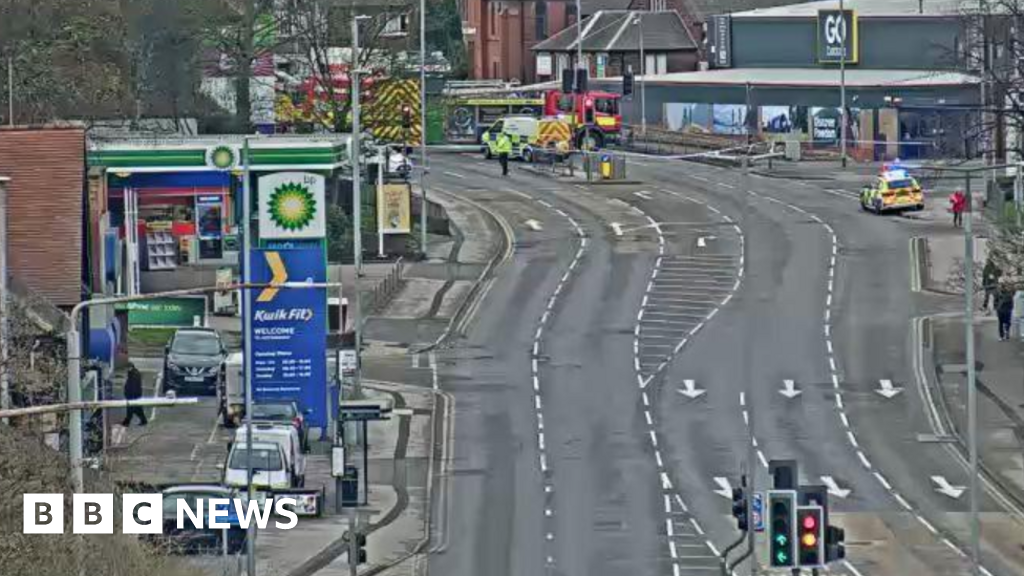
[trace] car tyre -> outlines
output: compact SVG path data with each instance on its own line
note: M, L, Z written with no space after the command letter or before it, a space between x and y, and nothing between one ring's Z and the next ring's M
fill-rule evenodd
M485 146L484 149L484 155L485 159L490 160L493 158L491 151L489 146Z

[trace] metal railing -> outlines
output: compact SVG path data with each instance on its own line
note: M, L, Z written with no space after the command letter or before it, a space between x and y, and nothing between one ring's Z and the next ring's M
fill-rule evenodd
M368 313L373 314L381 312L387 305L401 287L403 283L404 260L400 257L392 266L388 272L374 287L371 291L368 300Z

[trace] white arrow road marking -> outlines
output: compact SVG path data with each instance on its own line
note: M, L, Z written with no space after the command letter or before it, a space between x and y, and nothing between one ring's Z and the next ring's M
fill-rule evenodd
M729 481L727 477L714 477L713 479L715 483L720 487L712 492L719 495L725 498L732 499L732 488Z
M700 236L697 241L697 245L702 248L707 246L707 241L715 240L717 238L714 236Z
M794 380L786 379L784 382L784 388L779 391L779 393L791 399L794 398L802 393L802 390L796 388Z
M840 498L844 499L851 493L851 489L844 489L840 488L836 480L831 476L820 476L823 483L827 488L829 494L836 496Z
M616 236L622 236L623 232L621 224L617 222L612 222L610 225L612 228Z
M651 196L649 192L645 191L637 191L632 193L634 195L645 200L650 200Z
M695 381L691 379L687 379L683 381L685 389L677 389L677 392L691 399L695 399L704 394L707 390L696 388Z
M900 387L894 387L892 381L888 379L879 380L880 387L874 391L889 400L904 390Z
M964 486L952 486L944 476L932 476L931 478L932 482L936 484L938 492L955 499L958 499L966 489Z
M541 231L542 227L539 221L532 219L525 221L525 225L535 231Z

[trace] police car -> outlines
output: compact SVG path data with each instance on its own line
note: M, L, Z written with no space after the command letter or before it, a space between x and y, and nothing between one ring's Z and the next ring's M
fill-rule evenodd
M883 166L883 170L874 180L871 185L863 188L860 195L860 201L862 209L878 214L888 211L923 210L924 206L924 191L916 179L912 177L906 168L898 165Z

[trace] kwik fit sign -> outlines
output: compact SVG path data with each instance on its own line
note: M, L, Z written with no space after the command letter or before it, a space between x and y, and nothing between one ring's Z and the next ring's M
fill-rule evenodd
M848 64L857 64L859 57L858 32L858 22L856 12L852 10L820 10L818 14L817 33L817 51L818 61L822 63L833 63L837 64L844 61Z

